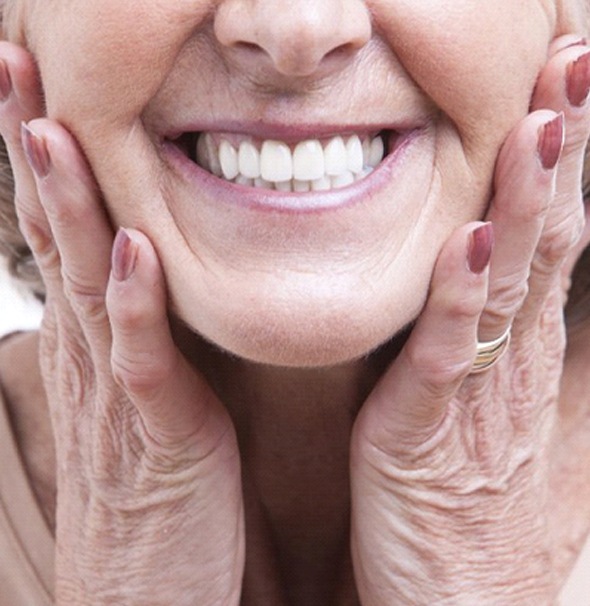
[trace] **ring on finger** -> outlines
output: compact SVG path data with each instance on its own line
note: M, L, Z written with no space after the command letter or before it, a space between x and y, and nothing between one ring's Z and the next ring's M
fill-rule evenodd
M495 365L500 359L507 349L510 340L511 330L510 325L505 332L499 337L491 341L477 343L476 355L470 373L475 374L485 371Z

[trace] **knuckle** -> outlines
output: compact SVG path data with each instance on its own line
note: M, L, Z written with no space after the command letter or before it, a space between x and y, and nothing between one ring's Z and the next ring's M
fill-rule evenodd
M542 271L549 272L559 265L566 257L578 241L582 234L585 223L582 206L579 209L569 214L560 221L553 225L547 228L540 241L535 256L536 271Z
M474 322L480 315L484 302L481 297L471 296L467 293L463 292L459 296L455 297L453 301L449 306L449 311L454 321L462 324Z
M95 386L95 371L86 343L70 331L61 331L61 336L45 334L42 340L41 351L45 360L51 360L49 366L52 370L52 381L57 381L58 390L64 397L66 401L78 406L93 397Z
M117 329L126 333L136 332L146 326L149 311L142 305L134 304L134 302L128 300L127 303L119 299L109 298L109 309L112 319L116 323Z
M48 276L54 276L59 273L61 266L61 257L57 248L50 239L41 248L37 247L33 249L36 261L42 274Z
M37 258L42 261L45 256L50 255L49 264L56 251L55 243L45 221L36 213L28 207L21 206L18 211L19 219L19 228L25 239L28 245Z
M136 351L131 355L115 349L111 359L111 369L116 383L130 395L144 399L153 397L166 382L171 373L171 365L154 353L146 352L139 356Z
M96 291L95 287L84 283L84 281L76 278L70 273L64 271L63 276L64 288L68 299L72 307L80 319L89 323L102 323L106 318L105 299L104 294Z
M89 388L94 384L93 376L94 372L88 354L76 355L70 351L70 355L66 356L62 368L62 374L65 391L71 394L75 402L82 402L89 397L91 389Z
M491 321L501 324L513 318L521 307L523 302L528 294L529 288L528 282L520 276L506 276L502 278L495 280L491 287L485 307L485 312Z
M410 367L420 377L418 383L426 394L426 397L438 400L450 396L455 390L457 385L470 371L473 361L470 356L465 356L455 350L444 353L434 347L427 349L408 347L406 353Z

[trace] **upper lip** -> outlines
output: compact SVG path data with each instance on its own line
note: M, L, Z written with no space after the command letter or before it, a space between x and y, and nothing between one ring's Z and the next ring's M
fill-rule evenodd
M242 122L235 120L222 121L224 122L206 123L188 123L167 129L163 133L163 139L172 141L188 133L210 132L240 134L258 139L276 139L287 142L311 139L327 138L339 135L354 134L375 134L383 130L402 132L417 129L424 125L416 121L392 122L344 124L308 124L302 123L296 124L272 123L261 121Z

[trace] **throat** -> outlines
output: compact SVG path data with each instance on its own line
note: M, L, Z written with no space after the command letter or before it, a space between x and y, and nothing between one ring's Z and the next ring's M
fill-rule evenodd
M297 605L324 604L357 604L349 552L350 500L349 469L349 443L354 420L371 384L361 365L342 369L296 371L272 368L243 368L232 375L239 380L229 389L239 393L226 394L238 432L242 454L246 511L247 547L245 598L244 605L265 603ZM272 600L261 598L270 593Z
M351 433L358 411L381 374L401 345L385 349L368 358L337 367L296 369L255 364L232 357L199 342L198 349L184 348L190 359L196 360L232 416L239 443L242 462L246 521L246 562L242 606L269 604L276 606L311 606L329 604L336 606L358 606L349 548L350 504L349 454Z

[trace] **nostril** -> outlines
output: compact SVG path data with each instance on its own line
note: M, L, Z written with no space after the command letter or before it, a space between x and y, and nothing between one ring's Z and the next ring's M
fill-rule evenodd
M335 60L347 58L358 50L354 43L346 43L342 44L331 50L324 56L324 59L337 59Z
M305 77L315 74L320 75L339 69L367 44L372 35L371 16L363 0L290 0L277 8L277 0L257 0L253 2L242 0L223 0L216 12L213 24L215 35L229 61L243 71L253 69L257 75L273 74L267 63L270 58L272 68L284 76Z
M263 48L257 44L252 42L243 41L239 41L234 44L234 48L238 48L251 53L259 53L261 52L266 54Z

